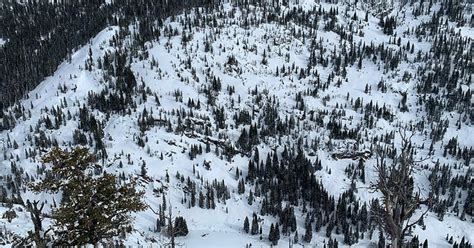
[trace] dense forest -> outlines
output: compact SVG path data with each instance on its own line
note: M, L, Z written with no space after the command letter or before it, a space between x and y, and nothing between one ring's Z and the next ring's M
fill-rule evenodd
M0 3L0 20L2 24L0 28L0 37L9 41L0 47L1 61L0 72L1 92L1 106L9 106L27 95L29 91L33 89L46 77L52 75L64 60L68 60L75 50L87 44L92 37L109 25L127 25L133 21L140 22L148 22L165 18L186 8L194 6L205 6L211 4L204 0L193 1L183 0L169 2L165 1L153 1L141 0L137 1L125 0L118 0L108 5L105 0L57 1L29 0L24 3L8 0ZM153 39L153 28L145 26L141 33L145 40Z

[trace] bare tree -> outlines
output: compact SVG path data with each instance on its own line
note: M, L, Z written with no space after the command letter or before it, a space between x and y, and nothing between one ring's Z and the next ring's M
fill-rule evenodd
M420 190L414 192L414 182L412 176L415 164L418 162L413 160L414 147L412 145L411 140L413 132L409 137L405 129L399 131L402 141L401 153L395 156L391 165L387 165L385 160L387 156L387 151L379 147L377 150L377 162L375 169L377 176L377 180L370 185L372 189L382 194L382 205L380 223L385 232L390 235L392 242L392 246L396 248L403 247L405 237L411 228L422 220L426 214L428 210L424 211L419 217L414 220L410 221L416 209L422 204L429 202L429 199L422 199L420 195Z
M169 243L166 244L170 246L172 247L170 248L175 248L176 245L175 240L175 228L174 221L175 223L172 213L172 208L171 204L170 204L168 216L166 217L168 224L167 228L166 228L169 239Z
M28 199L25 207L26 207L29 212L30 212L30 216L33 223L34 229L31 233L30 235L33 240L35 243L36 247L41 248L46 247L47 242L46 235L51 229L44 231L42 226L42 222L43 216L42 210L44 206L44 201L38 208L39 201L34 200L32 204Z
M161 213L161 209L160 207L160 211L155 211L152 207L148 205L148 206L152 211L153 212L159 216L159 218L164 218L164 220L166 224L164 229L163 230L168 238L168 241L162 244L166 247L169 247L174 248L177 246L182 246L182 244L178 243L176 243L175 238L178 236L183 236L187 235L188 231L187 226L183 217L178 216L178 217L173 216L172 207L171 203L169 203L168 214L167 216Z

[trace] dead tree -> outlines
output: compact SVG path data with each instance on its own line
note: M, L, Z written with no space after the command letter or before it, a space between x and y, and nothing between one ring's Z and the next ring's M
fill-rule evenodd
M170 205L168 215L166 218L168 224L166 228L167 235L169 240L170 241L164 245L167 247L175 248L177 246L182 246L182 244L178 243L176 243L175 238L179 236L186 236L188 233L188 229L185 221L183 217L177 216L179 217L173 217L171 203Z
M175 238L178 236L183 236L187 235L188 231L186 224L179 220L180 218L183 219L183 217L177 217L173 216L171 203L169 203L168 214L166 217L162 211L163 211L160 206L160 211L155 211L152 207L148 205L152 212L153 212L157 215L159 219L164 219L164 223L167 223L163 231L167 237L168 241L163 243L164 247L169 247L174 248L177 246L182 246L182 243L176 243Z
M400 130L400 134L402 141L401 153L395 157L389 166L385 159L387 157L386 150L379 147L377 153L377 162L375 169L377 176L377 180L371 184L372 190L382 193L382 207L380 215L380 224L386 233L390 235L392 243L392 247L397 248L404 247L404 239L408 234L410 229L424 218L428 210L424 211L421 216L412 221L409 220L413 215L416 209L422 204L428 203L429 199L422 199L420 195L420 190L414 192L414 182L412 176L414 167L417 162L413 160L414 149L411 143L412 133L409 137L406 130Z
M175 248L176 245L175 240L175 228L174 221L172 213L172 207L170 204L169 211L167 218L166 218L168 222L167 230L167 234L168 234L170 240L168 244L169 246L170 244L171 248Z
M27 202L26 207L29 212L30 212L30 216L33 223L34 229L31 235L33 240L38 248L41 248L46 247L46 241L44 237L46 234L46 232L43 232L42 221L42 210L44 206L43 202L39 208L38 205L38 201L34 200L32 204L28 199Z

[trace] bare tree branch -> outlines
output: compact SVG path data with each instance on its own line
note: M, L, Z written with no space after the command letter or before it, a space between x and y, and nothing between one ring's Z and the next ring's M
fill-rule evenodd
M416 163L413 159L415 148L412 144L411 140L415 133L413 132L409 133L405 127L404 129L399 129L399 133L401 138L401 153L394 157L392 163L388 166L385 160L387 156L387 147L383 148L378 144L376 148L376 160L375 171L377 175L377 179L370 186L373 191L379 191L382 195L382 206L381 226L390 236L392 240L392 246L397 248L403 246L404 239L411 227L419 223L427 213L428 209L421 214L414 222L410 222L411 217L421 204L429 203L430 199L421 199L420 194L420 189L414 193L414 182L412 176Z

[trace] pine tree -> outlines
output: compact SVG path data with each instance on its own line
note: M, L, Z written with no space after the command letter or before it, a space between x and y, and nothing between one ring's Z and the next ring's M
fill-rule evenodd
M244 227L243 227L245 232L248 233L249 233L249 220L247 216L246 215L244 222Z
M105 173L97 177L92 177L90 172L95 168L100 168L95 163L97 159L85 148L78 147L70 151L54 148L43 157L43 163L52 165L48 173L53 176L45 178L31 187L33 191L38 192L62 193L63 198L59 207L53 210L51 215L55 220L54 225L57 238L54 245L73 245L97 244L102 238L117 236L121 230L131 224L132 219L129 213L144 210L146 206L142 201L143 192L137 191L135 181L118 185L116 176Z
M268 236L269 240L272 244L273 245L277 245L273 242L275 241L275 237L274 224L272 223L270 227L269 233Z
M259 230L259 227L257 217L255 213L254 212L253 217L251 228L251 234L254 235L258 234Z
M183 217L179 216L175 218L174 222L174 233L175 237L181 236L185 236L189 233L186 221Z
M275 237L277 243L280 238L280 230L279 225L280 224L276 223L274 231L275 231Z
M204 208L204 196L201 190L199 194L198 204L200 208Z
M304 237L304 241L309 243L310 241L311 243L312 237L312 229L311 224L309 221L306 225L306 228Z
M248 204L251 205L253 204L253 200L254 196L253 198L253 193L250 189L248 200Z
M243 194L245 191L245 184L243 180L244 179L240 180L239 179L238 186L238 192L239 194Z

